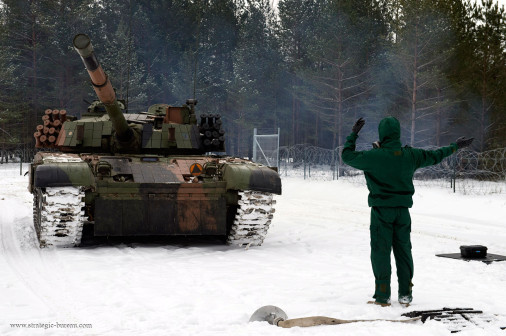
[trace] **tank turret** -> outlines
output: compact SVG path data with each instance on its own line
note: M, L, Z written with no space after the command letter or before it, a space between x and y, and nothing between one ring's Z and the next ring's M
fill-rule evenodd
M86 34L79 34L74 37L73 42L74 47L81 57L91 79L91 82L99 99L104 105L111 121L117 139L123 146L132 147L138 146L138 138L127 122L118 103L113 87L104 71L96 58L90 39Z
M89 37L84 34L77 34L73 40L73 46L79 54L87 70L98 99L90 104L87 112L81 113L81 119L66 114L66 110L54 109L48 109L42 118L43 124L37 126L37 130L34 134L37 148L50 148L69 153L128 153L166 155L199 155L209 152L225 152L225 139L219 114L202 114L200 120L203 124L199 125L195 110L196 100L190 99L182 106L172 106L168 104L159 103L148 107L147 112L133 113L125 113L125 102L117 99L109 78L102 68L95 54ZM59 116L62 110L64 115Z

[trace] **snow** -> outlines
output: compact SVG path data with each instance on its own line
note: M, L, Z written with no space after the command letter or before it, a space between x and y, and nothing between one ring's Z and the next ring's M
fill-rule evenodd
M471 307L496 316L497 320L484 329L471 326L459 335L505 335L498 327L506 325L506 261L487 264L434 257L439 253L458 253L460 245L482 244L488 246L489 253L506 255L506 197L502 195L462 195L440 187L418 186L411 209L413 254L415 265L413 305L408 308L401 307L393 296L393 306L385 308L366 304L373 294L374 282L369 259L369 212L366 185L344 181L307 181L297 178L283 177L283 196L277 196L276 212L264 245L247 249L206 242L167 244L118 244L66 249L38 249L32 222L32 197L27 190L27 176L19 176L19 165L0 169L0 335L324 335L449 335L448 327L438 322L395 323L382 321L307 328L282 329L263 322L247 323L251 314L262 305L275 305L283 309L290 318L320 315L344 319L400 319L403 312L448 307ZM92 324L92 329L46 328L14 328L11 323L42 324ZM392 294L397 292L395 263L392 263Z

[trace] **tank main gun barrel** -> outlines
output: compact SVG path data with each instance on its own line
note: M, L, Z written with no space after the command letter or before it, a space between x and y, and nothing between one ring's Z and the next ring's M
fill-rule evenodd
M113 88L107 76L96 58L90 39L86 34L79 34L74 37L73 42L74 47L81 57L91 79L92 84L99 99L104 105L112 123L118 139L123 142L127 142L131 140L134 135L126 120L116 99L116 96Z

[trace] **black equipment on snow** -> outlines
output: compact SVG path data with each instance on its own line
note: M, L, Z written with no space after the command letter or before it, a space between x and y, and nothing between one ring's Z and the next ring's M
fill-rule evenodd
M421 320L424 324L428 318L430 320L434 319L440 321L450 321L458 315L469 314L482 314L484 311L475 310L472 308L441 308L443 309L436 310L414 311L402 314L404 316L412 318L417 317L421 317Z
M437 257L442 257L455 259L459 260L470 261L481 261L487 264L494 262L501 261L506 261L506 256L503 255L491 254L487 252L487 247L482 245L464 245L460 247L460 253L440 254L436 254Z
M487 255L487 248L486 246L478 245L469 245L467 246L460 246L461 256L465 258L473 259L478 258L485 258Z
M483 311L479 310L475 310L472 308L441 308L443 309L434 310L414 311L402 314L402 316L413 318L420 317L422 322L425 323L427 319L441 322L445 324L452 333L458 332L469 326L477 326L481 328L488 327L488 324L492 322L497 322L497 320L494 316L487 314L483 314ZM505 327L498 327L501 329L506 329Z

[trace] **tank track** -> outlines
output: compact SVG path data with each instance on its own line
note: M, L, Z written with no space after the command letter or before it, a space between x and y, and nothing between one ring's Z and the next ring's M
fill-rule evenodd
M41 248L53 246L58 247L70 247L77 246L81 243L83 225L87 218L85 217L83 208L85 204L83 200L85 194L83 189L79 187L66 186L64 187L58 187L36 188L34 195L34 205L33 209L34 219L34 224Z
M239 199L237 212L229 234L227 240L228 245L245 246L260 246L265 238L275 211L273 208L275 202L271 193L244 190L238 192Z

